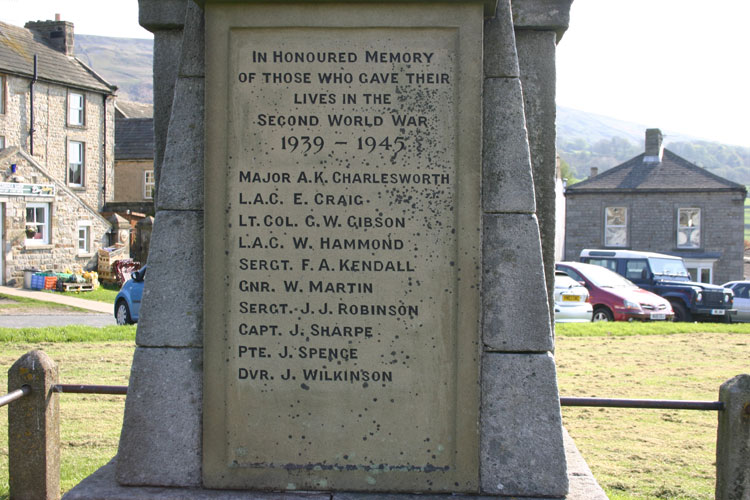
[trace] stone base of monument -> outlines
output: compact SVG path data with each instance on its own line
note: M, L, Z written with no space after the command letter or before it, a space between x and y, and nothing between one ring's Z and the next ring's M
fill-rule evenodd
M465 498L474 500L520 498L516 497L499 496L437 495L433 494L423 495L355 493L337 492L309 492L289 493L257 492L184 488L139 487L119 485L115 479L115 458L64 495L63 500L248 500L252 499L265 500L276 500L297 498L308 500L415 500L427 498L434 499L444 498L454 500ZM607 496L597 482L568 433L564 431L564 438L570 491L564 500L607 500ZM543 500L524 496L522 500Z

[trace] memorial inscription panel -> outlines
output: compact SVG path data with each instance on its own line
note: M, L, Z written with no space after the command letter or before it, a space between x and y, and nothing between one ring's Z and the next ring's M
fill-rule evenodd
M206 307L205 321L204 484L221 488L475 491L478 479L477 450L480 229L479 218L479 142L482 9L480 5L299 8L292 13L280 6L207 6Z

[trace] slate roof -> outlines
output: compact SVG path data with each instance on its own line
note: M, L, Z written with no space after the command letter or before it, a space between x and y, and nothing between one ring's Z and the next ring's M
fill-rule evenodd
M643 163L645 152L613 168L586 180L567 187L566 194L598 193L667 192L705 192L738 191L746 192L746 188L742 185L725 179L706 170L690 162L668 150L664 148L662 161L658 163Z
M97 91L107 94L113 94L117 87L110 84L98 75L90 68L74 57L70 57L48 46L42 42L34 39L33 33L29 30L0 22L0 72L32 78L33 74L33 55L38 55L38 80L61 84L80 89Z
M154 159L154 135L153 118L130 118L128 119L116 119L115 124L115 160Z

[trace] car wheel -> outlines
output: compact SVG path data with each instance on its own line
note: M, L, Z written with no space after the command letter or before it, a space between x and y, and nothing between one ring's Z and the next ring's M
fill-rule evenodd
M679 302L672 302L671 304L675 314L674 319L675 322L688 322L692 321L692 315L689 310L685 307L685 305Z
M612 321L614 320L613 315L607 308L599 307L594 310L592 318L592 322L599 322Z
M127 325L133 323L131 318L129 309L127 304L125 300L120 300L117 304L115 310L115 318L118 325Z

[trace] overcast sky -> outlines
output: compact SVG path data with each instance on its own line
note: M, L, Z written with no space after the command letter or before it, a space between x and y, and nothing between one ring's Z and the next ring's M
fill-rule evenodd
M564 106L710 140L750 147L750 39L745 32L750 15L750 0L573 0L570 28L558 46L557 63L558 104ZM139 26L137 0L0 0L0 20L21 26L28 20L53 19L56 12L74 23L76 33L118 37L151 38L151 34Z

